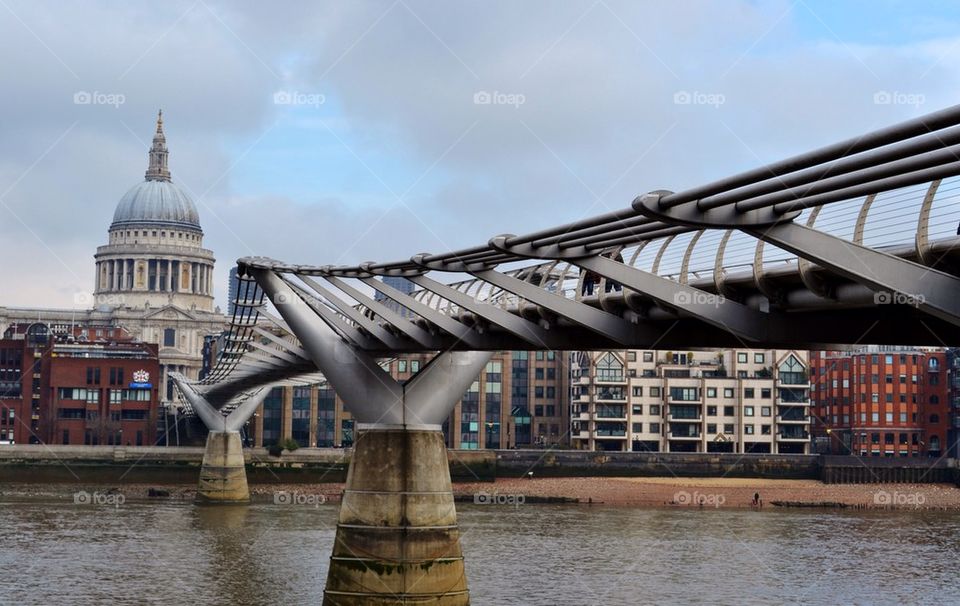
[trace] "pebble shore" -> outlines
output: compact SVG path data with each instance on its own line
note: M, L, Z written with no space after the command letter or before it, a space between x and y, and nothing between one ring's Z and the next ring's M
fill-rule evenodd
M758 493L765 509L784 507L846 507L862 509L915 509L960 510L960 488L946 484L826 484L812 480L787 480L720 478L627 478L590 477L586 478L543 478L521 479L502 478L492 482L457 482L452 487L458 501L488 498L498 495L523 499L530 502L562 502L615 506L655 507L752 508L753 497ZM192 501L196 493L195 485L157 485L135 484L113 485L47 484L22 484L2 483L0 487L0 500L69 500L80 490L118 493L132 501ZM250 488L253 502L272 502L280 492L320 496L327 502L339 502L343 483L317 484L252 484Z

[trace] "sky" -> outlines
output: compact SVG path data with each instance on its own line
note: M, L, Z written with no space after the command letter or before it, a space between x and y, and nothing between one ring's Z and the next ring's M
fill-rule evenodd
M414 0L267 3L202 0L143 2L0 0L0 251L0 306L74 307L77 293L93 291L95 247L104 244L117 201L143 178L157 110L162 107L173 179L196 201L207 246L216 253L216 296L224 308L228 270L240 256L262 255L293 263L326 265L395 260L483 243L496 234L528 232L628 206L637 195L656 189L679 190L955 104L960 97L960 4L944 2L685 1L618 2L613 0L421 2Z

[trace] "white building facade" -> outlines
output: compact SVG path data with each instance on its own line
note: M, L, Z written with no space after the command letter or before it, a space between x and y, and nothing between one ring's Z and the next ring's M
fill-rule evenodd
M571 445L577 449L612 451L768 453L808 454L810 450L810 414L808 354L802 350L734 350L677 352L646 350L618 350L606 352L575 352L571 360Z

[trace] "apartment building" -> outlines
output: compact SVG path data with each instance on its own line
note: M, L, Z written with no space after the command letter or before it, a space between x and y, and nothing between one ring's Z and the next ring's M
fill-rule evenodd
M602 352L577 352L571 355L571 440L573 448L604 451L810 453L808 352L787 350L739 350L680 351L622 350Z

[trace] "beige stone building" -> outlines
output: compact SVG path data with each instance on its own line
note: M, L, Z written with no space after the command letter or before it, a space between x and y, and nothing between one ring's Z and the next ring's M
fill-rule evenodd
M803 351L738 349L717 351L678 352L626 350L574 354L571 363L572 380L571 435L573 448L594 450L673 452L723 452L810 453L810 414L808 353Z

